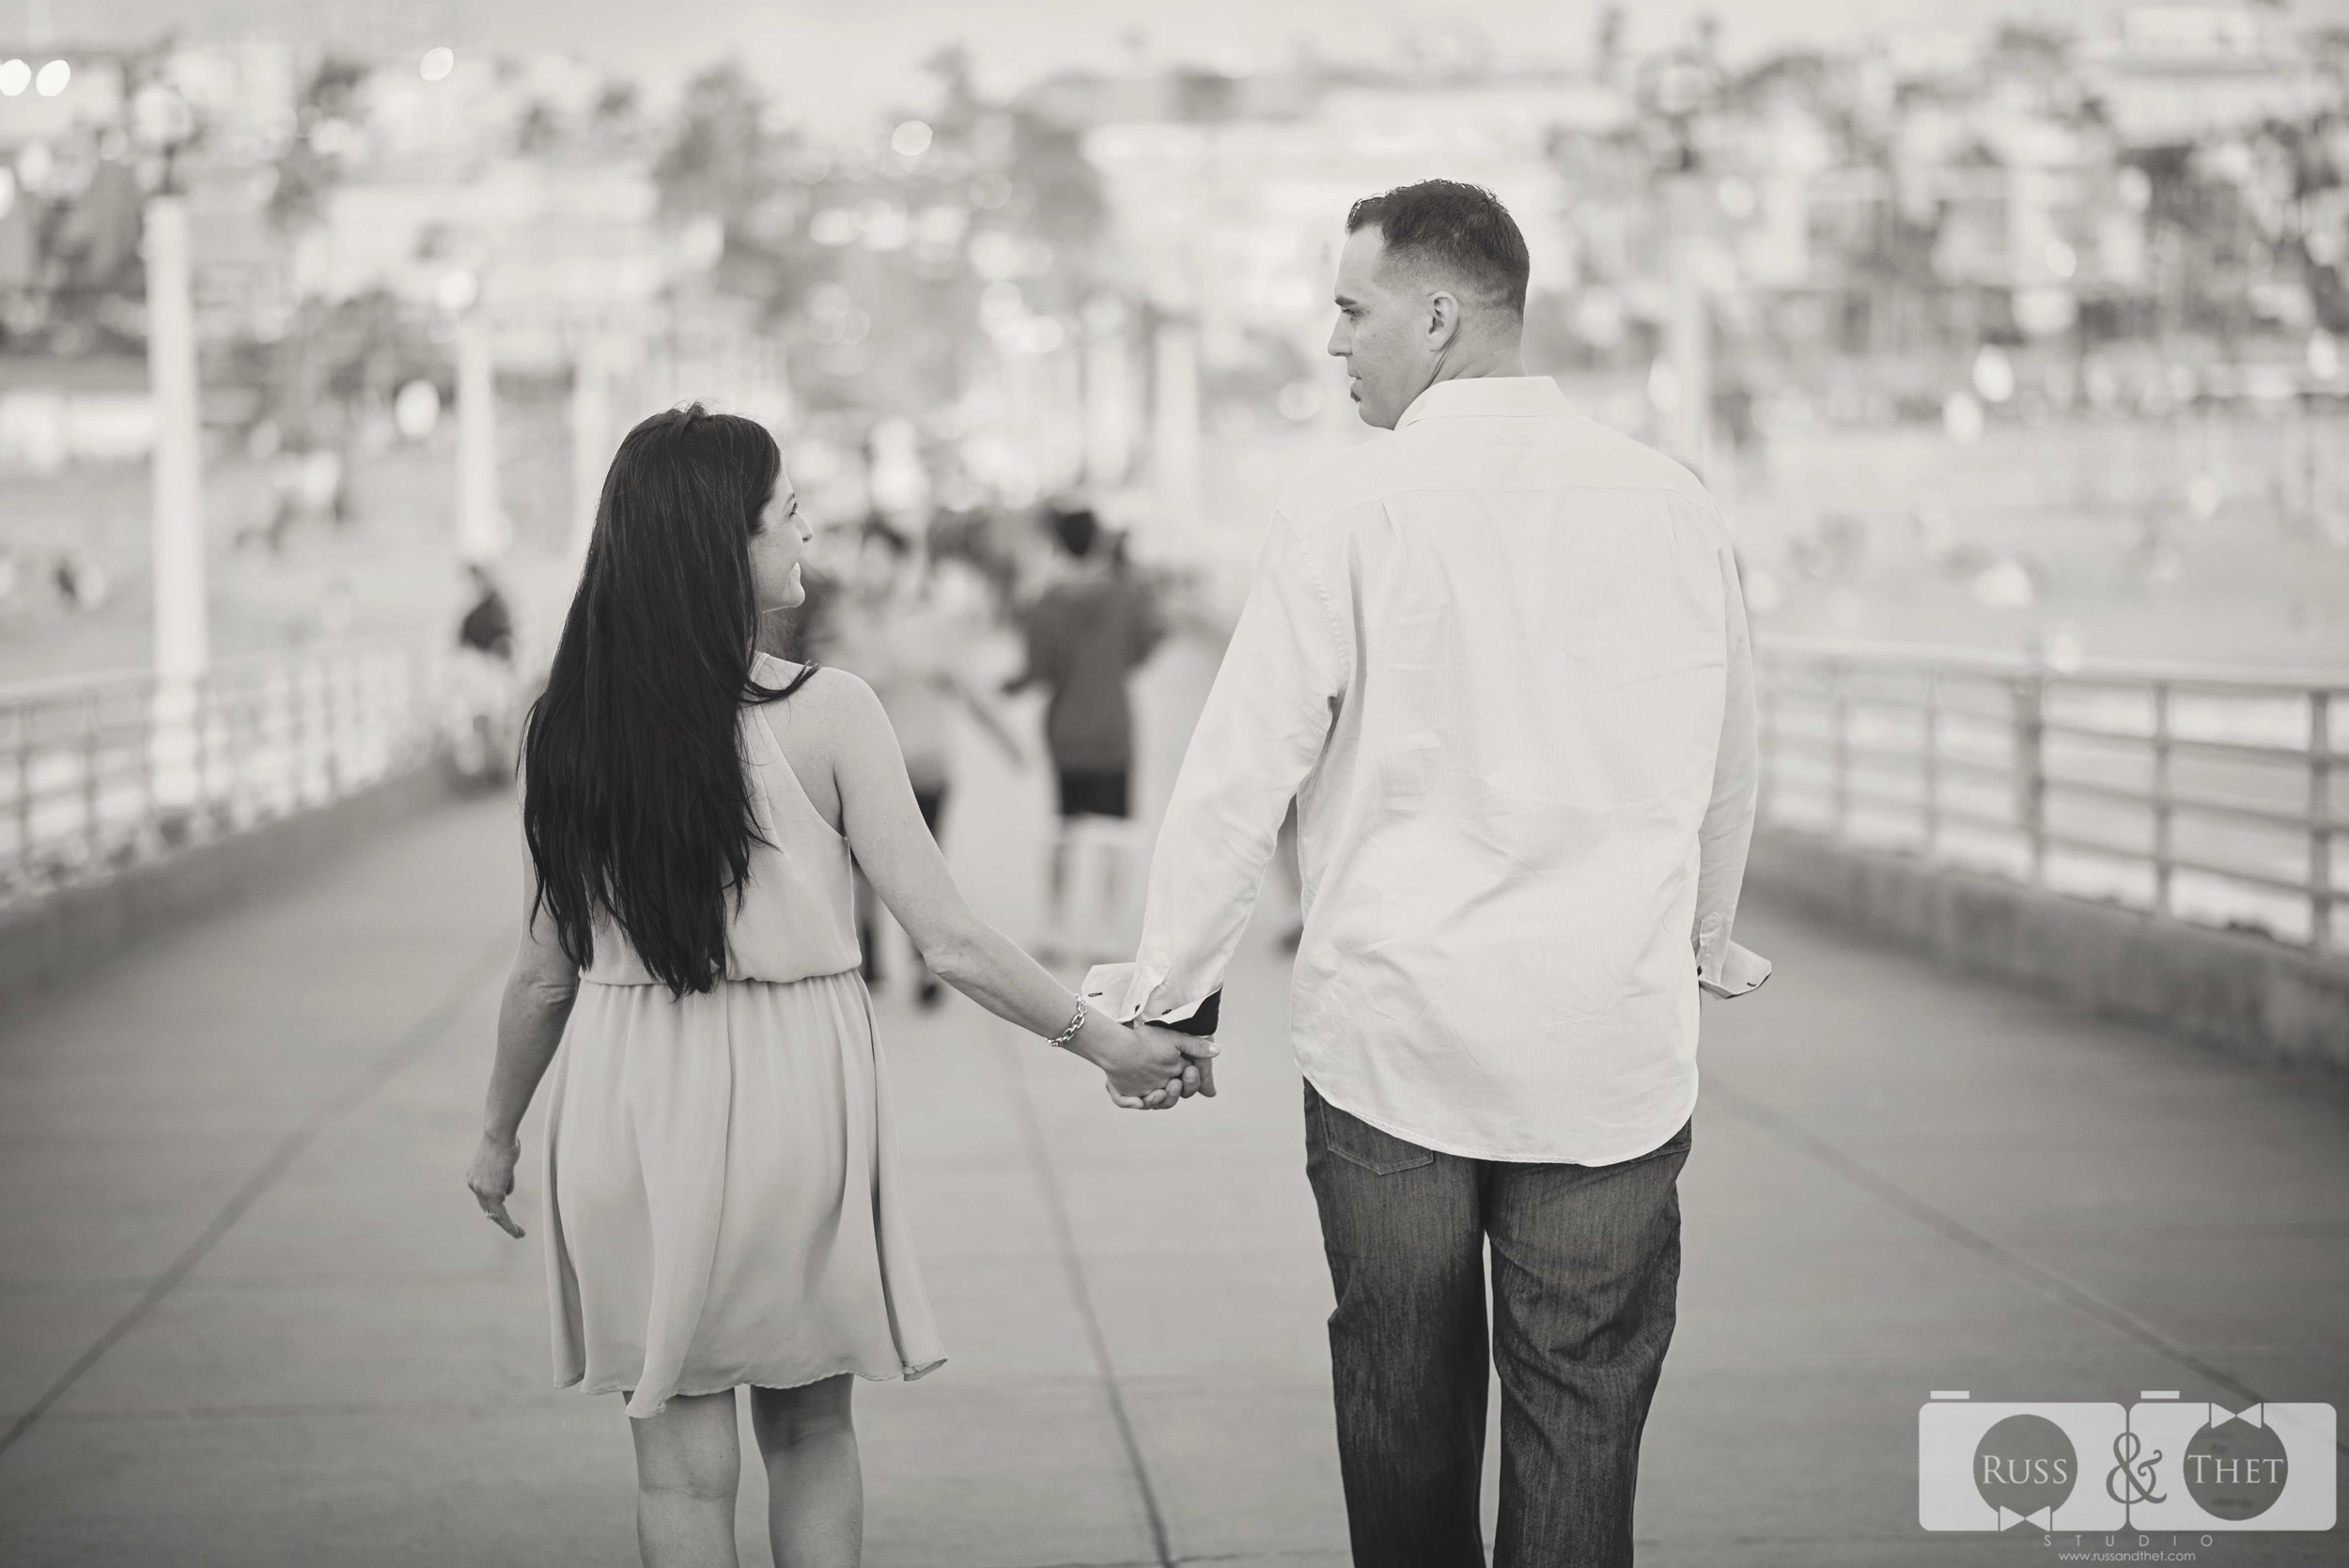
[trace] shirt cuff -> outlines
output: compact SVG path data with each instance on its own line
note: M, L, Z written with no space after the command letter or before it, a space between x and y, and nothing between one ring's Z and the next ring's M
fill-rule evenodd
M1141 1017L1149 986L1137 984L1137 964L1129 962L1095 965L1088 970L1080 990L1084 1002L1122 1024L1143 1021L1198 1037L1214 1036L1220 1023L1221 987L1199 1001L1144 1019Z
M1774 972L1771 961L1732 940L1712 945L1713 949L1699 959L1698 981L1703 989L1718 998L1734 998L1746 994L1760 986Z

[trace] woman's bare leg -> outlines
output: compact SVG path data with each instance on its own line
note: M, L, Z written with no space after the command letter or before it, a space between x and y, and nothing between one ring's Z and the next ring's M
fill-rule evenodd
M753 1425L769 1478L770 1542L776 1568L859 1568L862 1548L863 1481L851 1411L853 1375L842 1374L801 1389L752 1389Z
M735 1529L735 1510L740 1466L737 1407L732 1390L713 1394L673 1397L658 1416L630 1421L638 1468L637 1516L640 1550L645 1568L738 1568Z

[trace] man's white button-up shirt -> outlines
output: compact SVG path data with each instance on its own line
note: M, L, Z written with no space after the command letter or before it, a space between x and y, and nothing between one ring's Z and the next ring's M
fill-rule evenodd
M1121 1018L1188 1019L1219 992L1292 797L1298 800L1305 923L1294 973L1293 1046L1306 1077L1330 1102L1403 1138L1443 1152L1492 1160L1612 1164L1655 1150L1678 1129L1696 1101L1699 986L1726 996L1758 986L1769 966L1729 939L1754 815L1757 768L1750 644L1732 547L1712 500L1685 468L1572 411L1546 377L1440 381L1415 400L1394 430L1323 462L1293 488L1273 519L1246 603L1184 760L1152 862L1139 957L1112 1008Z

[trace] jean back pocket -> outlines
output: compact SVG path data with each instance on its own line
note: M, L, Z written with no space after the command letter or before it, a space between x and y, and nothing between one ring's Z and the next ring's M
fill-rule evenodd
M1374 1174L1386 1175L1433 1163L1435 1153L1365 1122L1316 1096L1315 1101L1325 1142L1331 1152Z

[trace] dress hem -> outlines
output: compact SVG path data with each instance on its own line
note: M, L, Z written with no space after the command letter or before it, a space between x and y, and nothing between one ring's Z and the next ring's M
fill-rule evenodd
M875 1373L853 1367L841 1367L792 1382L763 1382L754 1378L735 1380L708 1388L674 1388L654 1409L640 1417L630 1413L632 1421L659 1414L669 1399L680 1397L704 1397L743 1387L786 1390L808 1387L847 1374L875 1383L916 1381L945 1364L948 1358L941 1357L924 1364L905 1363L895 1373ZM552 1386L558 1389L576 1387L589 1396L633 1393L626 1383L613 1383L599 1387L586 1387L584 1375L556 1380Z

